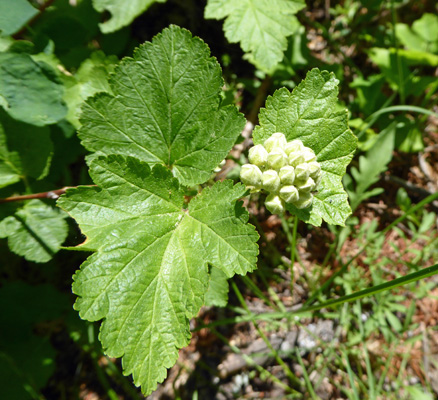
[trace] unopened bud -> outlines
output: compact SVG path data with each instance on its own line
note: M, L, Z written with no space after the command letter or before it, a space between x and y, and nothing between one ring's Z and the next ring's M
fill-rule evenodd
M293 203L298 209L302 209L310 207L313 201L313 195L310 193L300 193L300 195L299 200Z
M268 170L262 173L262 185L264 190L271 192L277 192L280 186L280 179L277 172L274 170Z
M298 184L298 190L301 192L299 193L306 192L310 192L314 190L316 186L314 181L310 176L306 181L301 184Z
M316 161L316 156L314 152L309 148L305 148L302 152L302 153L304 157L304 161L307 163Z
M293 203L299 200L299 193L296 187L292 185L286 185L288 186L283 186L280 190L279 195L285 202L289 203Z
M303 152L293 152L289 154L289 164L294 167L298 166L300 164L304 163L304 157L302 153Z
M286 155L283 150L282 150L278 148L274 148L271 152L268 153L267 160L268 166L273 169L278 170L287 164L288 160Z
M310 175L311 178L315 180L320 174L321 170L321 167L319 163L315 161L308 163L308 167Z
M248 158L250 162L251 163L260 167L264 166L266 164L268 157L268 153L261 143L249 149Z
M277 148L284 149L286 145L287 141L285 136L283 133L277 132L272 135L264 142L264 146L267 151L270 152L275 148Z
M295 167L295 182L299 182L297 181L303 182L307 181L310 175L309 170L307 164L301 164Z
M278 195L274 194L271 194L267 196L265 203L265 207L273 214L280 214L284 212L284 205L283 201Z
M285 153L289 156L291 152L300 152L304 147L304 146L301 140L298 139L288 142L284 148Z
M295 177L295 172L293 167L291 166L285 166L280 169L279 174L281 184L286 185L291 185L294 183Z
M244 164L241 168L240 175L241 181L247 186L251 186L255 188L257 188L261 186L262 180L262 173L260 169L255 165L251 164Z

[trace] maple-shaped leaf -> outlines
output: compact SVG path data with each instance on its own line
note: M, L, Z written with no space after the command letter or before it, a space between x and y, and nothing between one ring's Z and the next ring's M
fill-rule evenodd
M210 188L206 188L184 208L184 197L177 181L169 170L159 165L150 168L147 163L131 157L112 155L97 157L91 162L90 173L98 187L82 187L71 189L57 203L75 218L87 239L81 247L97 251L88 258L74 277L73 291L79 296L75 306L82 318L91 321L104 319L99 336L106 353L112 357L123 357L124 372L133 375L134 381L147 395L166 377L166 370L176 362L179 349L188 344L190 337L189 318L194 317L203 303L209 282L208 264L220 269L228 278L236 274L245 274L255 268L258 249L256 243L258 236L253 226L247 224L248 214L238 199L246 194L246 188L241 183L234 186L231 181L217 182Z
M189 31L175 26L171 26L155 37L152 43L148 42L138 48L133 58L125 58L117 67L109 82L113 95L100 93L85 103L81 120L82 126L79 136L87 149L94 152L98 151L107 154L121 154L135 157L151 164L161 164L170 168L181 183L189 186L205 182L210 178L212 172L230 151L245 124L245 119L233 105L222 107L220 94L223 84L221 69L216 59L210 56L209 48L201 39L191 36Z
M284 133L288 141L295 139L300 139L306 147L310 148L314 151L321 166L321 181L318 187L311 207L304 209L298 209L291 204L287 204L287 209L304 221L320 227L322 219L331 224L343 226L347 217L351 214L351 209L348 203L348 197L342 185L342 179L357 147L357 139L349 128L347 109L341 109L337 106L338 82L333 73L314 69L309 72L304 80L291 92L284 88L277 90L273 96L268 97L265 108L260 111L259 117L260 125L255 128L253 135L255 144L261 144L276 131Z
M283 59L283 54L287 47L287 37L293 34L299 25L294 15L301 9L305 7L305 0L208 0L205 12L205 18L225 19L224 26L225 35L229 42L234 43L240 42L243 51L249 52L257 65L264 70L268 71L274 67Z

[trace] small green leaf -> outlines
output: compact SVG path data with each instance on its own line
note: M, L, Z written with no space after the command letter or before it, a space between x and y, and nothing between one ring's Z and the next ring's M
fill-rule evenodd
M80 133L83 145L89 150L109 154L120 154L134 156L151 164L163 164L170 168L181 183L188 186L206 182L210 177L213 170L226 156L231 149L244 126L245 120L233 105L220 107L220 94L223 83L220 67L216 59L212 58L207 45L198 38L193 38L188 31L175 26L171 26L155 37L151 43L146 43L138 48L133 59L126 58L117 67L110 79L110 86L114 95L100 93L85 103L81 120L82 126Z
M11 184L17 182L24 177L31 177L37 179L41 179L45 177L48 172L53 151L53 146L50 137L50 131L48 127L37 127L13 120L0 108L0 188Z
M83 187L69 190L57 203L75 218L87 239L81 247L97 251L89 257L75 276L73 290L79 297L75 306L82 318L92 321L103 319L100 336L105 352L112 357L122 357L125 374L133 374L134 382L142 387L144 393L149 395L166 376L166 370L176 362L179 348L187 345L190 339L189 318L195 316L203 302L209 281L208 264L220 269L228 278L236 274L244 274L255 269L258 250L256 243L258 236L253 226L247 224L248 214L238 199L247 192L242 184L234 185L231 181L217 182L213 187L205 189L189 203L188 209L184 209L184 193L170 171L158 164L151 170L147 163L134 158L117 155L96 158L91 162L90 173L98 187Z
M26 258L27 260L42 263L49 261L58 250L67 236L68 230L64 213L45 204L39 200L32 200L26 204L23 208L19 209L14 215L7 217L0 222L0 238L8 238L8 244L11 251Z
M216 19L226 18L224 25L225 35L229 42L234 43L240 42L243 51L250 53L256 64L265 70L270 70L282 60L284 52L287 48L287 37L293 34L299 25L294 15L305 6L304 0L208 0L205 12L205 18Z
M212 267L210 273L210 279L208 289L205 295L205 305L210 306L225 307L228 302L228 292L229 290L228 279L224 272L219 269L215 267Z
M314 151L321 166L322 174L322 179L312 206L306 209L300 210L288 203L287 209L304 221L319 226L323 219L329 223L343 226L347 217L352 213L347 200L347 195L342 185L342 177L356 150L357 140L348 127L348 121L347 110L338 110L337 106L338 82L333 73L313 69L307 75L305 80L291 92L284 88L276 91L273 96L268 97L265 109L261 109L259 117L260 125L255 128L253 135L255 144L261 144L276 131L284 133L288 141L295 139L300 139L306 147L310 148Z
M356 184L354 188L353 187L351 179L346 178L346 185L350 198L352 210L355 210L362 201L370 197L381 193L382 189L376 190L377 188L372 191L367 191L367 189L379 180L380 174L386 170L387 165L391 160L393 155L395 132L396 134L396 123L394 122L379 134L378 138L374 145L368 150L366 154L359 157L359 168L352 167L351 172Z
M125 0L92 0L95 9L100 12L108 11L112 17L103 23L99 24L100 28L103 33L108 33L116 31L123 27L128 25L138 16L148 9L153 4L157 2L159 3L163 3L167 0L129 0L128 2Z
M61 83L56 76L56 71L46 63L34 61L28 54L20 53L0 53L0 104L2 104L2 95L5 110L15 119L37 126L42 126L55 123L62 119L67 114L67 109L62 99L64 89Z
M38 14L38 10L31 6L27 0L2 0L0 3L0 35L11 35L17 32L25 23Z

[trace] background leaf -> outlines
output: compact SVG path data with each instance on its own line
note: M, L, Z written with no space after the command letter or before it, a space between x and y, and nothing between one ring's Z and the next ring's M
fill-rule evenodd
M59 210L46 205L41 200L31 200L24 207L20 209L13 215L7 217L0 222L0 238L8 238L8 244L11 251L26 258L27 260L41 263L49 261L59 249L61 245L67 237L68 229L65 219L66 215Z
M50 137L50 131L48 127L37 127L14 120L7 115L4 111L0 109L0 188L16 182L23 178L30 177L37 179L41 179L45 177L48 172L53 151L53 146Z
M343 225L351 212L347 199L347 195L342 186L342 177L345 173L346 168L353 156L357 145L357 140L348 127L348 121L347 110L338 111L337 106L338 82L333 73L313 69L307 75L304 81L291 93L285 88L277 90L273 96L268 97L265 109L261 109L259 116L260 126L256 127L253 134L254 144L261 144L276 131L284 133L288 141L298 138L317 155L317 161L321 164L322 174L322 179L311 207L303 210L298 210L292 204L287 204L288 210L304 221L319 226L323 219L330 224Z
M95 9L100 12L106 11L111 13L111 18L99 25L102 32L107 33L113 32L123 27L128 25L138 16L149 8L155 2L163 3L167 0L131 0L127 2L124 0L92 0Z
M27 0L2 0L0 3L0 35L11 35L17 32L25 23L38 14L38 10L31 6Z
M234 106L220 107L220 94L223 83L220 65L210 54L208 47L198 38L193 38L189 32L176 26L172 26L155 37L152 42L143 45L135 52L134 59L126 59L121 62L110 79L110 86L114 95L100 94L87 101L83 109L80 137L84 146L91 151L97 151L107 154L121 154L134 156L151 164L160 163L172 168L174 175L186 186L202 183L209 179L213 170L226 156L234 144L245 123L245 119Z
M134 158L114 155L95 159L91 164L90 174L99 188L91 187L68 190L58 203L76 219L87 238L84 248L97 250L83 265L76 275L73 290L79 297L75 306L82 318L92 321L103 319L100 338L107 354L112 357L122 357L125 373L132 374L136 384L141 386L144 393L149 394L166 377L166 370L176 362L178 349L188 344L190 338L189 319L195 315L203 303L209 280L207 263L219 268L227 277L252 271L256 266L258 236L253 227L247 224L248 214L241 204L235 202L247 192L243 185L233 186L231 181L217 182L212 188L207 188L190 202L188 210L183 210L183 193L169 171L158 165L151 170L147 164Z
M229 42L234 43L240 42L243 51L250 53L256 63L261 69L270 70L283 59L283 54L287 47L287 38L300 26L293 15L306 6L304 0L242 0L238 1L228 0L208 0L205 12L205 18L225 19L224 28L225 35Z
M20 53L0 53L0 105L2 102L2 95L5 109L9 114L13 118L33 125L42 126L55 123L62 119L67 113L67 109L62 99L64 88L56 75L56 71L46 63L34 61L28 54Z

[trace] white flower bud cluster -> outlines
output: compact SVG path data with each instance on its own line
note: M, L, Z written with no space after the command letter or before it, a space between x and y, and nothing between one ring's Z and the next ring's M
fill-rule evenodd
M265 205L270 212L278 214L284 211L285 203L289 203L300 209L308 208L313 203L313 194L321 180L321 168L312 149L304 146L301 140L287 141L283 133L278 132L274 134L265 141L263 145L259 144L251 148L248 156L250 164L246 164L242 166L240 174L241 181L254 192L263 190L269 193L266 200Z

